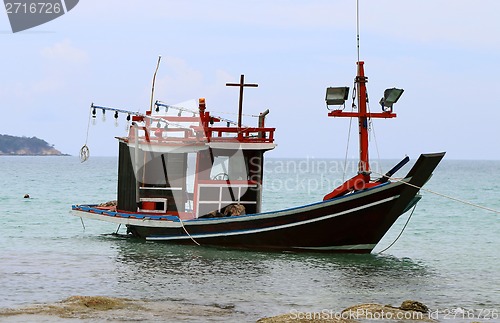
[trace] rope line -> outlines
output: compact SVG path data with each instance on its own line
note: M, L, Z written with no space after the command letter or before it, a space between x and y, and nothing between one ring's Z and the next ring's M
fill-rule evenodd
M87 126L86 136L85 143L80 150L80 159L81 163L85 162L89 158L90 154L89 149L87 145L89 134L90 125L91 121L91 109L89 109L88 125Z
M196 245L200 246L200 242L199 244L189 233L185 227L183 222L181 218L180 217L179 215L179 220L183 229L185 232L189 237Z
M87 129L86 134L85 145L86 145L88 140L89 134L90 125L92 116L92 109L89 109L89 113Z
M214 111L210 111L213 113L225 114L230 115L238 115L238 113L230 112ZM259 117L259 115L247 114L243 114L242 112L242 116L254 117L255 118Z
M394 245L402 235L408 224L416 208L417 204L415 204L415 205L412 210L412 211L402 229L399 234L395 239L389 246L385 248L381 251L376 254L381 254L386 251Z
M400 182L418 189L421 190L440 196L454 201L474 207L482 209L498 214L500 214L500 211L480 205L464 200L460 199L447 195L437 192L406 182L406 181L390 177L389 178L390 180L394 180L395 181ZM381 176L386 176L382 174L372 171L374 173Z
M347 172L347 164L348 154L350 143L351 132L352 126L352 120L353 118L351 116L349 123L348 135L347 140L345 157L344 162L344 168L343 177L342 181L345 181L345 179ZM354 82L353 89L352 99L351 112L353 112L357 107L355 102L357 97L356 82Z
M157 100L155 104L158 106L167 107L165 108L171 109L169 108L182 112L187 112L191 113L195 115L199 115L199 112L191 109L169 105L161 101ZM226 122L231 124L233 125L237 125L237 122L222 117L217 115L212 115L212 117L220 119L222 122ZM211 113L227 114L232 115L239 115L236 113L225 112L215 111L211 111ZM241 115L244 116L255 117L259 117L259 115L243 114ZM246 129L251 128L251 127L243 125L241 126Z
M170 108L174 109L178 111L184 111L196 114L200 113L197 111L182 107L179 107L167 104L164 102L157 100L155 104L155 105L163 107ZM238 115L238 113L230 112L218 111L214 111L212 110L209 112L214 113L232 115ZM261 115L247 114L242 113L242 116L245 116L257 118ZM214 117L216 117L215 114Z
M348 134L346 149L345 157L344 162L344 168L343 177L342 181L344 182L347 171L347 164L348 154L350 142L351 133L352 123L352 119L354 118L350 118Z
M80 217L81 222L84 232L86 229L86 228L82 217Z
M375 144L377 155L377 159L378 165L377 165L380 169L381 162L379 150L378 143L376 135L374 123L372 119L373 118L369 118L369 125L370 123L369 132L372 133L373 133L373 137ZM371 113L370 109L370 105L367 101L367 104L368 112Z

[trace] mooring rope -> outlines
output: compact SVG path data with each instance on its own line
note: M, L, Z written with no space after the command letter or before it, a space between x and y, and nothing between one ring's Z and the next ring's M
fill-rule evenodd
M413 187L442 197L458 202L474 207L482 209L498 214L500 214L500 211L491 208L476 204L473 203L465 200L460 199L447 195L418 186L402 180L394 178L388 177L391 180L397 181ZM385 176L386 175L382 174L372 171L374 173L381 176Z
M83 227L84 232L86 229L84 222L82 217L80 217L81 223Z
M474 207L482 209L499 214L500 214L500 211L480 205L456 198L424 188L407 182L400 179L393 178L389 177L389 179L399 182L403 183L410 186L442 197ZM408 224L415 210L417 205L416 204L413 208L411 213L399 234L396 238L390 245L376 254L381 254L386 251L394 245L399 239L402 235ZM371 171L374 173L380 175L384 176L386 175Z
M408 224L416 208L417 204L415 204L415 205L412 210L412 211L402 229L398 236L396 238L390 245L379 252L376 254L380 254L386 251L394 245L399 239L402 235Z
M200 246L200 242L199 244L189 233L185 227L183 222L180 216L179 215L179 220L183 229L185 232L189 237L196 245Z

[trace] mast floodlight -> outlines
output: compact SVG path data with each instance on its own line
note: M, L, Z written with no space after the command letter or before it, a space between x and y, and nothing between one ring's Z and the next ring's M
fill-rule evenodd
M384 97L382 98L381 99L379 103L381 104L383 110L386 111L392 111L393 106L394 102L395 104L401 96L404 91L403 89L392 88L390 89L386 89L384 92Z
M334 105L343 105L348 98L349 91L349 87L328 87L326 90L326 95L325 99L327 106Z

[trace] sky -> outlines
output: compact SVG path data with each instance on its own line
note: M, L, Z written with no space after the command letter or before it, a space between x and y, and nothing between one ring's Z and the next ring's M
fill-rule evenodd
M64 153L76 155L86 141L92 156L116 156L118 148L115 136L125 136L125 119L121 116L120 127L114 127L112 117L91 127L86 138L90 103L143 112L149 109L152 79L158 57L162 56L155 87L155 98L170 104L205 97L208 110L236 113L238 104L238 89L224 86L226 82L238 82L241 73L247 82L258 83L260 87L245 89L244 114L256 114L270 108L266 125L276 127L277 148L267 156L278 158L344 158L349 130L349 119L329 118L324 99L326 87L334 86L352 86L356 71L356 0L276 0L272 1L188 0L181 1L159 0L81 0L75 8L59 18L29 30L13 34L5 11L0 12L0 108L2 115L0 134L42 138ZM465 1L459 0L360 0L360 58L364 61L371 111L380 111L379 102L385 88L401 87L406 91L394 107L397 119L374 119L370 145L371 158L403 158L406 154L415 160L420 153L446 151L448 159L500 159L500 19L500 0ZM357 158L357 129L354 121L348 157ZM247 117L243 124L254 125L258 121Z

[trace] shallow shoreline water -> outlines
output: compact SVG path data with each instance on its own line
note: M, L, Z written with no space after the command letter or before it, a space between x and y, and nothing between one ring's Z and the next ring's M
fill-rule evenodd
M176 322L182 321L197 322L244 321L250 322L255 321L237 312L233 306L224 307L217 304L205 305L182 303L171 301L149 301L97 296L72 296L60 302L49 304L39 304L9 309L0 309L0 318L2 322L95 322L99 321L118 322L130 321L153 322L163 321ZM485 312L471 311L459 308L447 311L441 311L429 308L424 304L417 301L406 300L399 306L385 305L373 303L354 305L342 310L326 309L314 312L304 312L293 309L284 314L261 318L256 321L262 323L305 322L321 322L354 323L368 322L389 323L405 321L412 322L451 322L455 323L484 321L499 322L499 313L495 311L491 312Z
M498 215L451 201L423 191L423 197L403 234L392 248L380 255L376 253L393 242L401 231L409 214L403 215L370 255L330 255L256 252L191 246L178 246L125 239L110 235L117 227L108 223L85 221L84 231L80 219L69 214L71 204L103 202L115 199L116 190L116 158L92 158L82 165L76 157L0 157L0 168L3 172L0 199L0 287L0 308L16 308L33 304L58 302L74 295L106 296L172 304L179 308L206 306L230 310L230 315L217 317L217 321L255 321L260 318L288 313L293 310L304 312L319 312L323 310L340 310L354 304L373 303L398 305L405 299L419 300L434 310L442 311L457 309L480 311L500 310L500 256L498 252L500 224ZM445 161L438 168L425 188L500 210L500 161ZM309 160L295 160L296 169L269 163L265 175L270 184L264 192L264 210L276 209L314 202L321 198L332 183L330 179L343 177L331 167L326 171ZM396 161L384 161L389 169ZM27 192L32 198L22 199Z

